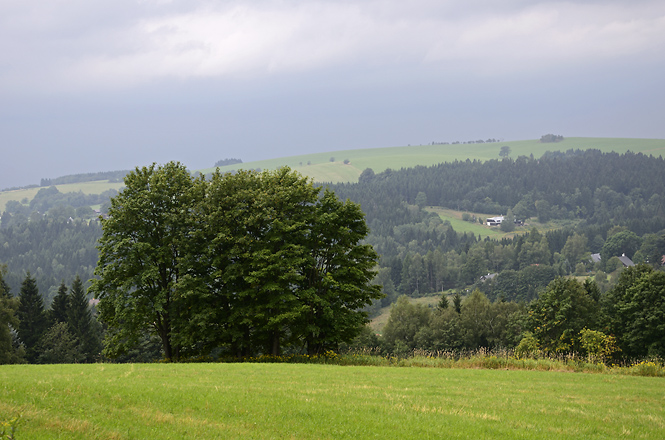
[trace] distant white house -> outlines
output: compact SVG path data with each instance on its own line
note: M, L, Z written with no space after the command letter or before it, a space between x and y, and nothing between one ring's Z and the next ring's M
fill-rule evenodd
M498 216L496 217L487 218L486 220L486 224L490 226L496 226L501 225L504 219L504 216Z

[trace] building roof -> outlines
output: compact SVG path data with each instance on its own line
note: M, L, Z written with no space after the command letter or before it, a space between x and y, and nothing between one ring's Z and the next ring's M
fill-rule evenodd
M497 276L499 274L497 273L489 273L486 275L484 275L480 277L480 280L483 281L490 280Z
M628 258L624 253L622 256L618 257L619 259L625 267L628 267L635 266L635 265L630 258Z

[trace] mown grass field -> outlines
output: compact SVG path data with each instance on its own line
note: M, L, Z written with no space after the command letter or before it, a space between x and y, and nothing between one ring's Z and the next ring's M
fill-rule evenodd
M369 439L483 439L569 439L662 438L665 427L665 389L662 378L532 371L375 367L293 364L96 364L92 365L0 366L0 419L22 414L17 439Z
M493 239L509 238L519 234L527 233L534 227L542 233L553 230L574 226L580 220L553 220L546 223L539 223L536 217L528 219L524 226L516 227L514 231L508 233L501 231L500 227L496 226L490 226L476 222L464 221L462 216L465 213L479 217L484 220L490 217L501 215L506 213L494 213L490 214L465 211L460 211L434 206L424 208L428 211L438 214L441 219L449 222L455 231L461 233L467 232L483 238L488 236Z
M240 165L232 165L220 168L223 172L238 168L271 169L286 165L319 182L354 182L365 168L371 168L377 173L389 168L396 169L413 167L419 165L427 166L457 160L475 159L483 161L500 158L499 153L503 145L511 147L511 157L515 158L521 155L539 157L547 151L565 151L571 149L597 149L602 151L623 153L627 151L639 152L656 156L665 155L665 139L597 138L589 138L573 137L557 143L542 143L538 140L511 141L479 144L429 145L348 150L295 156L245 163ZM204 173L211 172L213 168L199 170ZM349 164L343 164L345 159L349 159ZM330 162L332 156L336 161Z
M476 236L484 237L488 236L495 239L500 239L505 236L511 237L515 234L526 229L519 226L514 233L503 233L499 227L493 227L475 222L466 221L462 220L462 215L466 212L471 215L482 218L484 220L490 217L501 215L501 213L488 214L463 211L458 211L434 206L430 206L425 210L438 214L441 219L449 222L455 231L459 233L467 232L472 233Z
M110 189L114 189L118 190L124 186L124 183L120 182L116 182L112 183L105 180L101 181L86 182L60 185L55 185L58 190L62 193L77 192L82 192L85 194L100 194L105 191ZM24 189L11 191L0 191L0 215L4 210L6 203L11 200L21 201L25 199L28 201L32 200L37 193L42 188L28 188Z
M258 364L145 364L127 365L98 364L94 365L0 366L0 422L21 415L17 439L117 439L318 438L454 438L466 439L563 438L665 438L665 389L663 378L559 372L425 368L349 367L330 365ZM320 180L353 181L364 168L403 168L420 147L427 158L427 150L454 146L403 147L407 153L392 152L393 159L377 156L371 161L338 152L321 154L321 163L293 167ZM484 237L496 229L461 221L461 212L439 212L442 217L450 220L456 230L478 226L482 231L468 230ZM118 184L96 182L58 186L60 191L101 192ZM513 157L521 154L516 143L502 143L456 146L468 158L470 148L495 148L493 159L502 145L511 145ZM665 141L632 140L651 150L626 149L659 155L665 148ZM0 208L9 200L32 199L38 187L8 198L0 192ZM569 138L561 144L545 144L548 150L576 148ZM587 147L621 151L605 140L602 146ZM452 159L434 155L437 163ZM248 167L272 168L266 165L243 164ZM438 302L438 296L418 300Z
M558 143L541 143L537 140L510 141L480 144L430 145L360 149L308 154L245 163L221 167L220 171L229 171L240 168L247 169L273 169L286 165L319 182L355 182L364 169L371 168L378 173L388 168L397 169L412 167L419 165L427 166L457 160L475 159L483 161L498 158L502 146L509 146L511 150L511 157L515 158L521 155L539 157L546 151L565 151L569 149L598 149L602 151L623 153L630 150L656 156L665 155L665 139L597 138L568 138ZM119 189L123 184L101 181L77 184L57 185L60 192L72 192L81 191L87 194L98 194L110 188ZM23 190L0 192L0 212L4 211L7 200L31 200L40 188L31 188ZM214 168L195 170L204 173L212 172ZM348 158L349 164L343 164ZM330 161L331 156L335 161Z

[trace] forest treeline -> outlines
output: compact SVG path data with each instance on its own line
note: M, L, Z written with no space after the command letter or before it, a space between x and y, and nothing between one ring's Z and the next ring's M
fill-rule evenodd
M16 295L27 272L31 272L37 286L48 305L56 294L61 282L71 283L78 274L87 286L94 273L94 269L98 260L97 241L101 236L101 228L98 222L78 219L69 221L67 217L60 217L52 215L31 217L31 221L21 221L0 228L0 263L6 265L8 270L4 278L8 286Z
M385 220L395 218L384 211L390 211L393 205L403 202L416 206L416 197L422 192L426 204L464 211L504 214L510 209L518 220L536 216L542 223L552 219L583 219L590 224L603 224L624 225L639 235L665 228L665 162L663 158L631 153L603 153L597 150L570 150L565 153L547 152L539 159L522 156L516 159L481 161L458 161L426 167L422 166L395 171L389 169L376 175L369 168L362 173L358 183L331 185L339 195L361 203L370 223L378 221L373 230L381 235Z
M414 296L477 284L489 297L529 301L556 276L598 270L611 273L621 264L616 258L624 253L638 262L657 263L658 255L665 254L665 176L663 159L632 153L621 154L571 150L565 153L547 153L539 159L528 157L487 161L465 161L375 173L369 168L362 173L358 183L329 185L341 199L347 198L361 204L371 231L367 239L381 256L378 280L387 295L377 307L393 303L399 294ZM499 214L511 213L516 219L535 218L544 223L553 219L573 220L576 225L543 234L533 229L512 239L492 240L468 234L459 234L436 214L427 211L425 205L437 205L452 209ZM480 276L499 273L493 282L479 284ZM590 258L591 253L602 253L601 264L593 264ZM605 291L610 285L602 280L598 282Z
M126 174L130 172L130 170L117 170L119 171L114 171L90 173L85 173L69 175L53 178L42 178L39 186L44 187L55 185L69 184L94 181L107 180L111 182L121 182Z
M603 295L595 282L587 278L583 283L571 278L560 277L550 282L539 296L531 302L498 301L492 302L478 289L463 298L457 293L450 302L445 295L436 308L410 302L406 296L401 296L393 306L382 334L378 335L368 329L363 337L355 341L355 347L377 349L386 354L408 355L415 350L454 352L502 348L514 349L517 357L528 357L572 355L586 356L595 361L605 362L612 360L652 357L665 358L665 330L662 323L665 316L665 272L646 265L637 265L622 271L615 286Z
M49 308L45 308L43 300L34 278L28 273L22 282L18 296L13 296L4 278L6 271L5 266L0 266L0 364L15 363L74 363L93 362L100 359L102 327L94 316L88 301L86 291L80 278L76 277L69 288L63 280L58 287L57 292Z

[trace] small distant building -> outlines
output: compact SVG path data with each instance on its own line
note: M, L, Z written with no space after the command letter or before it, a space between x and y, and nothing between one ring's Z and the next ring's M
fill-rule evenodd
M484 275L480 277L480 281L485 281L490 280L497 276L499 274L497 273L489 273L486 275Z
M590 259L592 263L598 263L601 261L601 257L600 253L594 253L593 255L592 253Z
M625 267L630 267L635 266L634 262L624 254L621 255L623 256L618 257L621 262L624 266Z
M496 217L487 218L486 220L486 224L490 226L498 226L503 222L504 218L504 216L498 216Z

